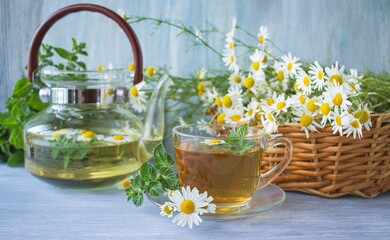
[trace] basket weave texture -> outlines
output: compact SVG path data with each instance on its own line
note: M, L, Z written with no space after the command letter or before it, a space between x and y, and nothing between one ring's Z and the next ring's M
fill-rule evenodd
M371 119L373 126L370 131L363 130L363 139L355 139L351 136L347 137L332 134L332 128L329 124L323 129L319 129L319 133L310 133L309 139L307 139L299 124L284 124L278 128L279 133L291 140L293 144L293 154L291 162L284 172L273 182L284 189L290 191L298 191L330 198L334 198L349 194L360 196L366 198L373 198L382 193L387 192L390 188L390 113L372 115ZM263 161L263 171L267 171L280 162L283 157L284 152L284 148L271 148L265 153Z

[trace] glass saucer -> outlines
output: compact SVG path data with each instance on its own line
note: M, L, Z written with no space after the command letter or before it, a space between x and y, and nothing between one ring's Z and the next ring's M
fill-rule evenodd
M272 184L270 184L265 187L255 192L251 201L247 204L241 207L236 208L232 211L213 214L205 214L201 217L205 219L226 220L243 218L251 216L263 214L277 208L282 205L286 198L285 192L280 188ZM162 196L156 197L147 195L147 197L154 205L160 206L169 201L168 196Z

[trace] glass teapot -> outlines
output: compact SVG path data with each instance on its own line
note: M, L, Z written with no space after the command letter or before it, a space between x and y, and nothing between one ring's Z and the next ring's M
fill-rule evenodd
M91 4L76 4L61 9L56 12L40 26L35 35L30 46L28 70L29 79L33 80L33 71L37 65L37 56L41 42L45 34L56 21L70 13L80 11L91 11L101 13L117 22L129 39L133 50L134 56L135 71L134 75L128 71L86 72L50 70L43 70L38 74L45 87L40 89L40 96L43 102L50 102L50 106L26 123L24 132L25 150L25 168L34 175L53 184L75 188L94 187L110 185L131 174L138 170L143 163L151 158L153 148L162 140L164 132L164 99L172 80L165 76L158 82L151 96L144 121L129 111L125 104L129 89L134 79L134 84L142 82L142 57L140 47L134 32L124 19L114 12L106 8Z

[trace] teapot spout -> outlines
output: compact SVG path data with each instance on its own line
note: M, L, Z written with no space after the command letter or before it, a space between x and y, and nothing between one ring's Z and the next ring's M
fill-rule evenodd
M144 130L142 136L142 141L150 143L147 150L148 152L152 152L153 148L162 140L164 135L165 117L165 110L164 112L165 104L165 100L166 94L169 88L173 83L172 79L167 75L165 73L157 84L151 96L146 114L144 126Z

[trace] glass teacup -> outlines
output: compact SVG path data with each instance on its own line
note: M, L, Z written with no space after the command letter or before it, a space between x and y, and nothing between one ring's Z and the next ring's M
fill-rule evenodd
M181 186L197 187L200 192L207 191L214 199L213 203L217 205L217 210L221 211L229 211L245 205L250 202L255 191L260 189L271 183L274 179L280 175L290 162L292 154L292 144L287 138L281 137L270 138L267 134L263 133L262 129L257 127L247 127L248 132L244 138L228 136L230 130L236 131L237 127L216 124L204 125L194 125L188 125L178 126L173 129L173 139L178 173ZM283 160L266 173L261 174L261 167L263 155L267 148L273 147L281 144L285 146L285 152Z

